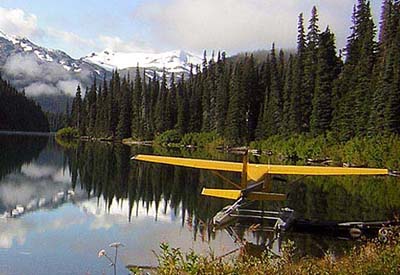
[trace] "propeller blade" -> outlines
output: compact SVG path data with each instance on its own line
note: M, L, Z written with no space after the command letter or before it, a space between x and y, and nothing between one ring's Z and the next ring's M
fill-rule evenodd
M227 199L236 200L240 197L242 193L240 190L222 189L215 189L203 188L202 193L200 194L207 196L215 197L219 198L223 198Z

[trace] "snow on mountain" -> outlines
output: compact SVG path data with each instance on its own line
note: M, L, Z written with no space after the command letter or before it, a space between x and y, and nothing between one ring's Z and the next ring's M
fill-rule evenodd
M96 69L100 74L102 70L99 71L99 67L95 66L91 63L87 63L81 59L74 59L64 52L59 50L48 49L37 45L33 43L26 38L22 38L17 36L12 35L8 35L0 31L0 53L2 54L0 60L0 65L4 65L9 58L19 54L26 56L34 55L40 63L56 63L60 65L65 70L69 72L80 72L84 69L91 69L94 73Z
M110 50L105 50L100 53L93 53L83 58L86 61L100 66L108 70L132 68L138 66L141 68L153 69L157 71L161 71L165 68L168 73L186 73L190 71L190 64L197 65L202 63L202 58L191 53L181 50L170 51L162 53L130 53L114 52Z
M65 104L67 99L75 95L76 89L78 85L85 87L91 85L95 76L100 79L111 74L103 68L92 63L89 63L81 59L74 59L64 52L59 50L48 49L37 45L26 38L6 34L0 31L0 69L2 77L10 81L13 86L20 90L24 90L27 96L35 98L45 111L58 111L65 110Z
M136 66L139 66L142 72L143 68L148 69L147 76L152 78L154 70L159 77L165 68L168 79L173 72L177 78L183 73L186 77L190 71L191 64L196 65L202 64L202 58L194 54L181 50L170 51L162 53L131 53L115 52L108 50L98 53L93 53L79 59L74 59L63 51L50 49L37 45L26 38L6 34L0 31L0 72L2 77L7 80L15 87L20 90L24 90L26 95L32 97L47 111L57 112L64 111L67 100L74 96L78 85L84 88L91 85L95 77L99 79L111 77L111 71L116 69L120 70L122 75L134 75Z

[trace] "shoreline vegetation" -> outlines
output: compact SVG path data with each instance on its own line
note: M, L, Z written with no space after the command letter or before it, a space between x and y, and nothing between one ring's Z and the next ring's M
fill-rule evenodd
M241 153L246 150L258 157L258 161L262 163L270 161L282 163L329 165L335 165L353 167L382 167L394 170L400 169L400 137L397 135L382 135L370 137L356 137L344 142L338 141L333 134L328 133L327 135L314 137L306 135L294 135L290 137L286 137L278 135L270 137L266 139L252 142L247 146L234 147L226 145L223 139L217 134L213 132L205 133L191 133L180 136L172 129L158 136L153 140L142 141L129 138L121 140L117 140L105 137L99 138L84 136L79 136L79 131L70 127L59 130L56 134L57 141L62 144L69 140L76 143L79 139L85 141L118 142L131 146L150 146L163 147L169 149L194 150L199 149L210 151L223 151L233 153ZM268 156L269 152L274 155Z
M308 257L304 257L296 258L294 253L296 249L293 244L289 241L283 244L282 257L277 257L265 252L259 256L251 256L245 252L236 257L226 259L216 256L211 253L205 256L197 254L193 252L183 253L180 249L172 248L167 244L161 244L161 253L157 255L158 263L158 267L152 268L128 267L133 274L399 274L400 270L400 231L398 226L390 229L390 234L383 240L382 238L370 240L358 246L353 247L350 251L341 256L337 256L333 253L328 251L322 258Z

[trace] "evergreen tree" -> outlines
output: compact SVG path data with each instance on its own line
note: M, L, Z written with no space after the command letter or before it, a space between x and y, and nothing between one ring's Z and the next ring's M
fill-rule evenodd
M293 133L299 133L304 131L308 129L308 124L307 117L304 115L308 113L305 109L307 109L311 106L305 106L305 75L304 71L305 57L305 51L306 47L305 42L305 36L303 15L302 12L299 16L298 28L297 47L297 52L293 74L293 91L291 95L290 114L289 128L291 129Z
M331 101L332 97L332 82L336 79L339 72L339 61L336 55L335 42L334 36L330 31L328 27L320 36L317 54L317 59L318 61L316 74L315 91L313 98L312 105L313 107L311 119L311 133L314 135L318 135L326 133L330 129L332 117L333 106Z
M77 91L73 100L71 111L71 126L75 127L77 129L81 130L82 114L82 102L81 89L79 85L77 88Z
M230 96L227 115L227 123L225 129L225 138L233 144L242 144L247 142L246 120L245 109L245 100L242 92L243 88L242 77L242 63L237 63L233 73L231 77L230 92Z
M305 107L303 109L305 113L303 115L304 119L303 121L304 125L307 125L304 130L308 131L308 127L312 109L312 100L314 95L316 82L317 62L317 55L319 43L319 37L318 16L316 7L314 6L311 13L311 18L309 22L308 32L306 38L305 60L304 69L304 78L305 82L303 99L302 103Z
M184 76L182 75L179 82L178 81L177 90L177 121L176 128L178 132L182 135L183 135L188 132L189 116L189 105L188 98L185 91Z
M121 139L127 138L132 136L131 128L132 118L132 92L130 88L130 86L126 78L123 78L121 87L121 91L120 109L119 118L117 126L117 136L120 140Z
M288 136L291 132L290 125L291 103L291 99L293 91L293 73L294 59L293 55L290 55L288 61L286 68L286 74L284 79L285 79L283 91L283 107L282 116L281 133L286 136Z
M225 53L223 51L221 59L218 57L217 68L216 99L215 109L216 109L215 113L216 119L216 130L219 135L223 136L225 128L226 122L227 111L227 107L229 103L229 77L230 73L229 68L226 63Z
M141 76L140 77L139 65L137 65L135 78L131 105L132 107L132 111L131 134L133 138L139 139L143 137L143 132L142 127L143 123L141 111L142 111L142 102L143 88Z

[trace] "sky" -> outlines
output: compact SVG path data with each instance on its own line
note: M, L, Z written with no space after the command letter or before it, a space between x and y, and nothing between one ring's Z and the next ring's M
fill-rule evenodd
M70 0L66 1L44 0L0 0L0 30L8 34L26 37L35 43L50 48L63 50L73 57L77 58L106 49L122 52L159 52L180 49L200 54L205 50L226 51L229 56L239 52L270 48L274 41L277 48L292 48L296 47L297 19L299 12L304 14L306 27L313 4L317 7L320 20L320 29L324 30L328 24L336 35L338 48L344 47L351 23L351 13L356 0L195 0ZM370 0L376 25L379 21L381 5L381 0Z

